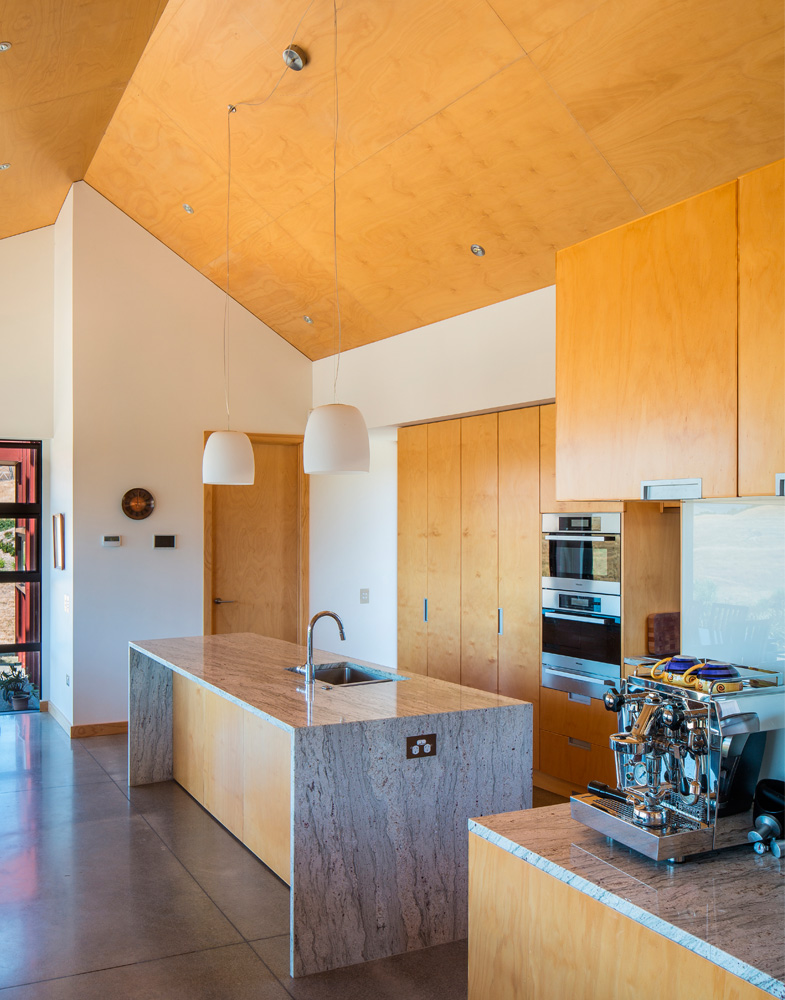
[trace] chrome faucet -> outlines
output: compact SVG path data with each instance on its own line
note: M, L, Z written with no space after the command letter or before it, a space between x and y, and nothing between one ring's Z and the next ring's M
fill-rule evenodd
M306 689L315 681L315 669L313 661L313 629L315 624L320 618L327 617L331 617L337 623L341 640L345 642L345 634L343 624L339 616L333 612L327 611L321 611L314 615L310 621L307 631L307 661L305 667Z

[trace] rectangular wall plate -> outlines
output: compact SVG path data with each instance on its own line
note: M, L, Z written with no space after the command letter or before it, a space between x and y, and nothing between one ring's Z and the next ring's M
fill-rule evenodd
M437 748L436 741L436 734L431 734L407 737L406 742L406 755L407 759L420 759L426 757L435 757Z
M369 604L369 588L360 588L360 604Z
M176 548L176 535L153 535L153 548Z

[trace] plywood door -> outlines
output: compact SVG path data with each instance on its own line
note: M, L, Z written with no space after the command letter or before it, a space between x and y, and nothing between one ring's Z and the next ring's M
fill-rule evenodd
M243 718L244 729L243 778L243 843L286 882L290 884L291 832L291 790L292 734L249 712L245 712Z
M733 182L560 252L557 256L556 415L556 478L557 500L640 499L640 480L702 477L704 497L736 496L737 415L736 394L736 186Z
M622 511L626 508L623 502L608 500L591 502L585 501L568 502L556 500L556 403L540 406L540 511L544 513L604 511Z
M209 579L206 589L210 626L206 630L216 633L253 632L292 642L302 642L307 603L303 593L307 576L307 478L301 472L301 439L252 436L256 469L254 486L209 486L208 539L206 546ZM212 599L234 602L216 605Z
M461 672L461 424L459 419L428 424L428 575L427 584L428 606L427 645L428 653L428 675L460 684Z
M785 198L785 161L781 161L739 178L739 302L738 363L739 420L738 491L740 496L771 495L774 491L774 473L785 472Z
M498 637L497 620L498 598L498 415L492 414L461 419L461 684L496 692L498 688Z
M428 428L426 424L399 428L398 435L398 666L403 670L424 674L428 673L427 627L424 615L424 603L428 593L428 539L427 535L428 475Z
M498 413L498 600L503 613L503 630L498 639L498 689L501 694L532 702L534 707L534 768L539 769L539 749L537 735L539 724L540 637L540 539L539 494L539 406Z
M665 983L668 995L699 1000L762 1000L767 994L705 959L472 833L469 837L469 1000L603 1000L634 997L638 1000L661 1000Z

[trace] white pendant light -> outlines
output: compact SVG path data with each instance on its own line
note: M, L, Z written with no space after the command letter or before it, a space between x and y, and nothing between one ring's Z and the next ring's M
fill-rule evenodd
M206 443L203 456L203 483L208 484L237 485L253 485L255 472L253 448L248 435L237 431L218 431L212 433Z
M370 462L369 439L365 421L359 409L349 405L333 403L315 408L310 414L306 428L303 447L303 465L306 474L350 474L368 472Z
M214 432L208 437L203 454L202 480L204 484L227 485L254 485L255 469L253 447L247 434L230 430L228 329L229 321L229 217L231 190L231 116L236 110L235 105L229 105L227 123L227 200L226 223L226 281L223 332L224 388L227 430Z
M335 299L335 311L337 318L337 348L334 378L334 403L317 407L310 412L306 427L303 446L303 467L306 474L316 475L368 473L370 464L369 438L364 418L357 407L337 403L337 387L341 349L341 328L337 252L337 198L336 175L338 120L337 45L337 1L333 0L334 14L334 135L333 152L333 232Z

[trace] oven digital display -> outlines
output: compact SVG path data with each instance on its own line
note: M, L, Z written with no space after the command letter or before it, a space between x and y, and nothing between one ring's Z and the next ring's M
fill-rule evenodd
M586 596L582 595L578 596L565 594L559 594L559 604L560 608L571 610L592 611L601 612L601 601L599 597Z
M572 517L559 517L559 530L564 531L592 531L592 518L585 516L574 516Z

